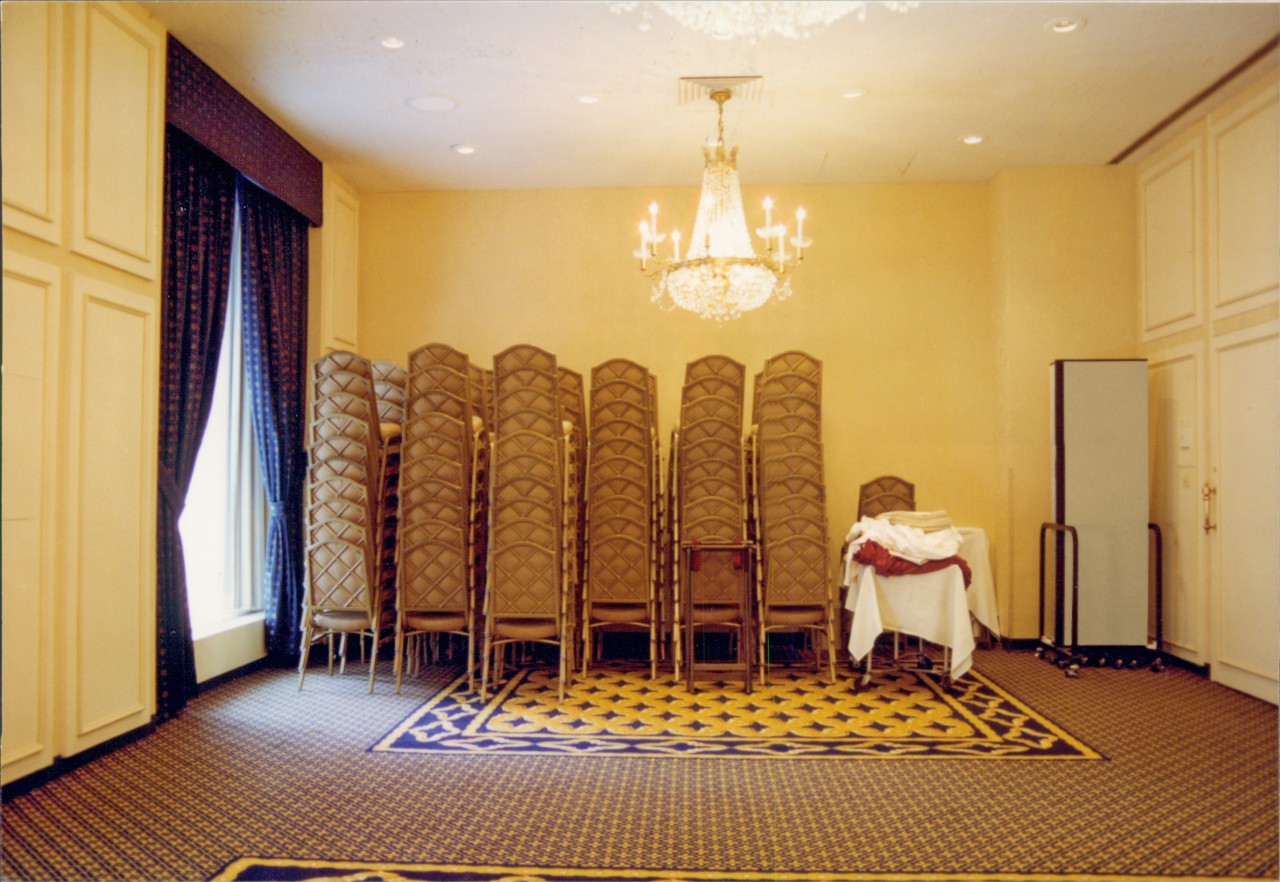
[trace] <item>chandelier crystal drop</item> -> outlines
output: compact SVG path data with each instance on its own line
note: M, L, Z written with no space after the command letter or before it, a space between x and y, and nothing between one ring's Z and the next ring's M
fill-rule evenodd
M659 257L657 246L669 238L658 229L658 203L649 205L649 219L640 223L640 249L633 254L640 259L640 270L653 279L652 300L667 311L678 307L721 323L765 304L771 297L781 301L791 296L790 273L803 260L804 250L813 243L803 235L804 208L797 208L795 236L788 238L786 224L773 224L772 199L764 199L765 223L755 234L764 241L765 255L757 257L745 219L736 164L737 147L726 150L723 127L723 108L732 93L727 88L710 93L719 110L717 142L703 148L705 160L702 189L691 238L682 260L679 231L670 232L670 258Z
M641 29L646 30L651 14L647 7L655 7L688 28L719 39L748 38L754 42L773 33L790 38L807 38L850 13L855 13L858 20L865 20L867 0L711 0L646 0ZM920 6L918 0L876 0L878 4L892 11L903 12ZM610 4L611 10L617 13L631 12L641 5L639 0L623 0Z

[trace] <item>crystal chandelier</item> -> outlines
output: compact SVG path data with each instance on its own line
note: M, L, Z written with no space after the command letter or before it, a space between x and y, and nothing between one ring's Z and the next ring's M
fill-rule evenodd
M764 199L765 224L755 232L764 241L765 255L757 258L746 223L736 166L737 146L726 152L723 124L724 103L731 97L731 89L718 89L709 95L718 106L718 136L714 145L704 146L705 165L701 195L687 252L681 257L679 231L671 231L671 258L660 258L656 247L669 237L658 230L658 203L651 203L649 219L639 224L640 248L633 255L639 258L641 271L654 279L652 300L667 311L679 307L720 322L738 317L744 312L758 308L770 299L784 300L791 295L790 273L803 260L804 250L813 243L803 235L804 208L797 208L795 236L788 238L786 225L773 223L771 198ZM788 242L794 250L787 252Z
M648 30L652 14L648 7L656 7L686 27L722 40L745 37L755 41L774 33L791 38L806 38L853 12L859 20L865 20L868 3L864 0L713 0L648 0L642 13L641 30ZM876 0L890 11L904 12L919 5L918 0ZM632 12L640 5L639 0L622 0L610 4L611 10L618 13Z

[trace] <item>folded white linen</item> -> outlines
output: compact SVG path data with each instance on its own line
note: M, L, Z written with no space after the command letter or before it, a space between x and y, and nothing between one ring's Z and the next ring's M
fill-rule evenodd
M873 541L894 555L917 564L929 560L938 560L958 555L962 540L960 534L954 527L928 532L915 527L894 523L890 521L864 517L855 523L846 537L847 550L846 565L866 541Z
M953 526L947 510L925 512L911 511L887 511L876 516L878 520L883 520L895 524L917 527L927 532L942 530Z

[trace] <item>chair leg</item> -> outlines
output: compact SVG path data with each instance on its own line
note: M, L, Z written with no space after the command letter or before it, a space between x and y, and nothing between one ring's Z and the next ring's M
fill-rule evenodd
M836 649L835 651L834 617L828 614L826 623L825 640L828 659L828 664L830 681L833 685L836 681L835 666Z
M758 643L760 647L760 686L769 686L769 632L761 622L760 625L760 638ZM759 618L764 618L763 613Z
M394 655L394 669L396 681L396 693L400 694L401 690L404 661L403 653L405 642L405 637L402 626L398 621L395 634Z
M372 646L370 654L369 667L369 674L368 693L373 694L380 633L379 625L375 624L372 632ZM361 644L363 648L363 635L361 635Z
M589 666L592 654L591 647L592 632L590 625L589 609L585 612L582 639L583 648L582 673L584 677L588 674Z
M475 646L474 627L469 626L467 637L467 650L466 665L468 677L468 692L474 692L474 684L475 666L474 662Z
M312 635L313 624L308 620L304 626L300 656L298 690L301 691L306 672Z
M486 628L483 647L482 670L482 682L480 696L482 702L487 701L487 688L492 647L492 639L490 630Z

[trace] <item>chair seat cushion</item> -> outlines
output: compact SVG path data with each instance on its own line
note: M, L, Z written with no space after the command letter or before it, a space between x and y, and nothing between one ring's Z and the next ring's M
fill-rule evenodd
M765 622L767 626L777 626L819 624L825 620L825 609L820 606L777 606L767 608L765 614Z
M321 610L314 613L314 621L317 628L324 631L351 632L370 630L372 626L368 612L361 610Z
M558 624L552 619L540 619L508 618L495 620L492 624L492 630L495 637L522 640L544 640L558 637Z
M693 607L692 617L695 624L718 624L739 623L740 611L738 605L709 605L697 605Z
M592 601L590 609L592 621L615 623L648 623L648 610L646 604L601 603Z
M430 612L418 611L408 612L404 615L405 631L424 631L431 632L454 631L466 631L467 619L466 614L459 612Z

